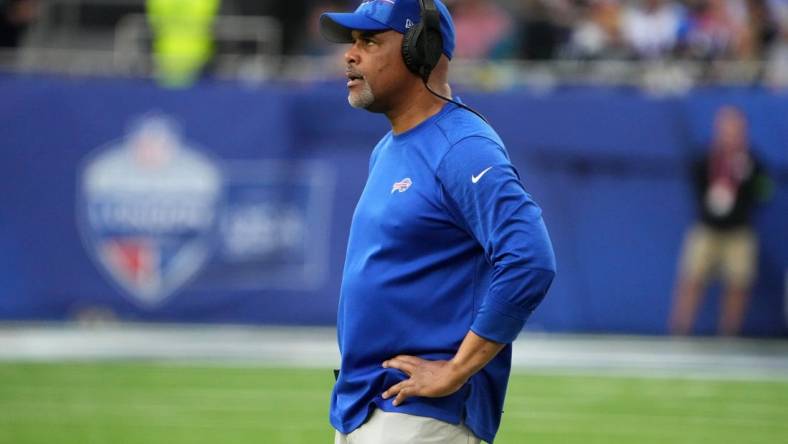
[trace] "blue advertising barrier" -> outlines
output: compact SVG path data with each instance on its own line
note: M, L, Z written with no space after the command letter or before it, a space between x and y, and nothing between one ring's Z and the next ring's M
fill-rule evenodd
M252 88L210 82L185 91L166 91L144 81L2 76L0 84L0 320L69 320L96 317L136 321L333 325L351 214L364 184L371 147L388 128L385 118L348 107L341 82L306 85L270 85ZM755 223L761 239L759 274L744 332L753 335L785 335L784 283L788 260L788 99L757 89L712 89L695 91L683 98L654 99L632 89L565 88L545 95L522 91L460 94L464 101L484 112L501 135L528 190L542 206L560 267L552 290L525 328L565 332L665 333L681 240L695 213L686 168L709 138L714 111L722 104L738 104L750 118L753 143L778 184L772 200L758 210ZM718 301L713 291L700 313L698 333L714 332Z

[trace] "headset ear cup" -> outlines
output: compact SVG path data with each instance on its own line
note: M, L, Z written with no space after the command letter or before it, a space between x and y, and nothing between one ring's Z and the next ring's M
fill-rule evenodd
M424 54L425 62L433 68L437 65L443 53L443 37L439 31L434 29L430 29L426 31L430 34L430 37L424 45Z
M415 74L420 75L422 60L421 54L419 54L419 48L418 41L422 31L422 25L419 23L410 28L405 35L403 39L402 50L402 54L405 65L409 70Z
M426 41L419 46L423 49L422 58L425 69L427 69L427 75L438 65L442 52L442 37L439 31L431 29L426 29L422 38Z
M403 59L409 70L420 77L426 82L432 71L439 62L442 52L442 40L440 16L433 1L420 1L420 21L409 29L403 38L402 53Z

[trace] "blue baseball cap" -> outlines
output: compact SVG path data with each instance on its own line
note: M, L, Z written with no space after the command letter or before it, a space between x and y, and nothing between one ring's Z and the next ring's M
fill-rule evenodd
M382 31L391 29L403 34L411 27L421 20L419 0L364 0L353 13L323 13L320 18L320 31L324 38L334 43L354 43L351 34L352 30L365 31ZM433 0L440 15L441 30L443 45L443 53L451 60L455 45L455 29L450 13L444 4L439 0Z

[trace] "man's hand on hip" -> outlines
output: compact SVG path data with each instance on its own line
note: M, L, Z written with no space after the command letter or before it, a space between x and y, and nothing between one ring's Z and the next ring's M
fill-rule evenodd
M488 340L477 335L473 331L469 331L455 356L449 361L442 360L430 361L415 356L401 355L384 362L383 368L394 368L402 371L407 374L410 378L389 388L382 395L384 399L396 396L393 402L395 406L399 405L409 397L415 396L432 397L441 397L450 395L459 390L466 381L488 363L505 345Z
M467 376L463 375L457 367L450 361L441 360L437 361L432 361L413 356L401 355L383 362L383 368L392 368L400 370L409 376L409 378L391 387L382 394L384 400L396 395L393 402L395 406L399 405L409 397L415 396L432 397L441 397L450 395L458 391L467 380Z

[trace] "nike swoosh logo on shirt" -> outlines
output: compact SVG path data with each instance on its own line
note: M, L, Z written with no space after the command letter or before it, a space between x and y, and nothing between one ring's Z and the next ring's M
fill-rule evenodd
M476 176L471 175L471 180L474 184L478 182L491 168L492 170L492 165L484 170Z

